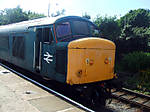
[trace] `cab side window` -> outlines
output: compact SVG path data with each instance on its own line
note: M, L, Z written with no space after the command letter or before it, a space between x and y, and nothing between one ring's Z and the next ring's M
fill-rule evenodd
M42 29L43 41L45 43L51 43L53 39L51 29L49 28L44 28Z
M53 38L51 28L45 27L47 28L38 28L37 31L37 35L39 42L41 42L49 44L53 41Z
M68 22L64 22L59 24L56 26L56 34L58 39L61 39L66 36L71 35L71 30L70 23Z

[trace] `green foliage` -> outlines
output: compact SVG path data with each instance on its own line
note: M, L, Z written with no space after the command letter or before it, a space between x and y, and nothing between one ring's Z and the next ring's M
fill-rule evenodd
M119 71L123 71L126 73L130 72L129 73L128 75L122 75L124 76L123 80L124 86L131 89L135 89L138 91L142 91L147 94L150 94L150 84L150 10L142 9L138 9L136 10L132 10L124 16L117 20L119 26L121 30L121 33L118 39L115 41L116 45L116 51L117 63L116 70ZM149 52L149 53L142 52L140 51L144 51Z
M136 92L141 92L145 94L150 94L150 69L147 69L147 70L139 72L139 73L131 75L132 76L128 76L124 82L124 86L131 89L136 90Z
M33 12L29 11L27 12L28 18L29 20L34 19L45 17L45 15L44 14L40 14Z
M42 14L38 14L30 11L26 12L22 10L24 9L21 9L18 5L16 8L10 9L12 8L1 10L0 15L0 25L4 25L14 23L23 21L31 19L40 18L40 17L44 17L44 15Z
M117 60L120 59L122 54L129 53L135 51L140 51L149 52L150 50L150 10L142 9L138 9L136 10L132 10L124 16L117 20L119 26L121 30L121 32L118 40L115 41L117 48Z
M149 23L150 19L150 10L140 9L136 9L138 10L130 10L129 13L128 12L125 16L121 17L119 21L118 21L121 28L123 28L126 24L127 26L127 24L132 26L133 27L149 27L150 25L150 21Z
M141 37L150 36L150 28L145 27L147 28L143 27L135 27L133 28L132 29L133 33L136 37L137 36Z
M126 40L132 38L133 38L133 37L132 33L133 35L132 26L130 25L125 25L123 29L122 28L120 38L122 38Z
M122 31L120 37L121 38L125 39L126 40L133 38L137 38L138 37L143 38L148 37L146 38L150 37L150 26L149 28L147 27L133 27L130 25L125 25L123 29L120 31Z
M132 52L134 53L130 53L125 55L124 56L121 62L120 67L121 65L124 71L134 72L138 72L144 70L146 70L150 68L150 53L138 52Z
M1 18L0 24L2 24L0 25L7 24L23 21L28 20L28 17L26 13L24 12L23 11L19 6L13 9L4 9L4 11L2 11L1 16L0 14Z
M116 16L112 17L104 16L106 17L98 16L97 16L95 20L94 21L94 22L99 28L101 32L101 37L106 38L111 40L115 40L119 37L120 33L120 29L116 20Z
M139 75L140 83L139 85L143 87L143 86L147 88L149 87L150 90L150 69L146 69L148 70L142 71L140 73L140 77Z
M132 10L124 16L119 19L118 22L119 26L122 30L120 37L126 39L134 38L139 37L143 38L144 37L149 37L150 35L150 10L142 9L138 9L136 10Z
M114 15L114 17L103 16L105 17L99 16L98 15L94 21L94 22L100 29L101 33L101 37L109 39L114 41L120 38L123 39L125 44L127 39L128 40L132 38L150 38L150 10L142 9L138 9L136 10L132 10L128 13L119 19L117 21L117 19Z

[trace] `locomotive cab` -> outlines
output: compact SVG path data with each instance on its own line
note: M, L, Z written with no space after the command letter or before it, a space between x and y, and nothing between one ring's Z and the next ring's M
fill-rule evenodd
M83 84L102 81L109 80L113 79L114 75L114 69L115 49L115 44L109 40L103 39L99 37L99 31L97 27L91 22L85 19L73 19L69 21L62 21L56 24L56 28L55 29L57 41L56 48L56 60L60 60L56 62L56 67L58 72L63 73L66 77L66 83L71 84L69 85L78 84ZM64 45L66 47L61 47Z
M57 21L59 22L54 25L55 38L57 39L56 46L56 72L61 74L66 77L65 78L65 83L70 84L68 85L73 85L72 87L77 90L79 95L83 96L86 100L92 102L92 105L105 105L105 102L107 98L109 98L111 90L110 85L107 83L110 82L115 76L114 72L115 50L115 45L113 42L99 37L99 31L97 27L91 22L85 19L81 18L72 18L72 19L61 21Z
M100 38L99 35L100 35L97 26L88 20L83 18L72 16L74 17L66 17L56 20L54 24L43 26L39 26L35 27L36 29L36 39L34 43L34 61L33 65L36 72L42 74L43 77L45 77L56 80L60 82L66 83L70 85L81 84L85 84L89 83L105 81L106 80L110 80L114 78L114 70L115 48L115 44L112 42L108 40Z

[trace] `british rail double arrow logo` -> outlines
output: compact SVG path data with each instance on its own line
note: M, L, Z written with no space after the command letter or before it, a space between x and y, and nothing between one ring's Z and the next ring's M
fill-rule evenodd
M50 55L49 52L46 52L44 55L44 59L48 64L54 60L52 59L50 58L53 58L53 55Z

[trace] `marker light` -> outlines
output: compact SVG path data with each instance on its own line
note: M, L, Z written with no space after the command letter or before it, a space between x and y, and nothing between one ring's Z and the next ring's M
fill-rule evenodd
M92 60L90 60L89 64L92 65L94 64L94 61Z
M109 62L108 58L105 58L104 63L106 64L110 63Z

